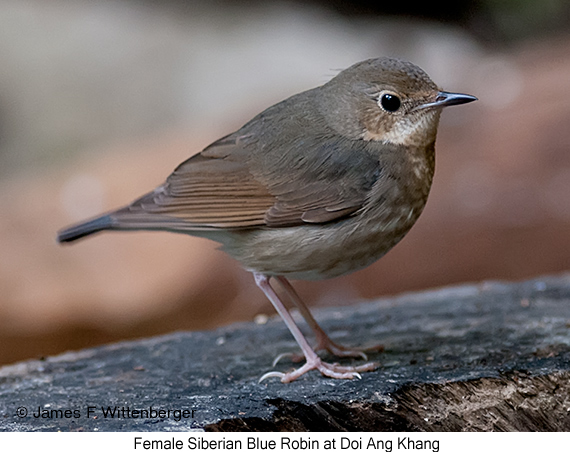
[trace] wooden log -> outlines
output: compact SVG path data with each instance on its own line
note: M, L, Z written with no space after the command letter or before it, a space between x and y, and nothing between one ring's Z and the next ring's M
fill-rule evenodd
M515 283L487 282L403 295L348 307L315 310L316 317L335 340L346 345L384 345L386 351L369 356L380 363L378 371L363 374L361 380L330 380L313 371L289 385L271 379L258 384L259 377L270 369L273 358L281 352L296 351L295 343L280 320L272 317L266 324L242 323L212 331L176 333L148 339L120 343L7 366L0 369L0 431L184 431L194 429L217 431L344 431L570 431L570 274ZM283 360L276 368L284 371L295 365Z

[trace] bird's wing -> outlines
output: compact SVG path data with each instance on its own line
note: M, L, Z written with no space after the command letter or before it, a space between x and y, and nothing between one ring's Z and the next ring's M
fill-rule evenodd
M362 208L374 184L380 176L381 169L378 157L369 152L367 143L360 140L350 140L338 135L299 137L289 145L297 152L284 152L269 160L270 164L266 164L262 171L252 163L252 169L257 178L262 181L277 199L265 215L265 221L267 225L276 227L304 223L324 223L341 219L352 214Z
M363 206L368 193L379 173L379 161L361 150L352 149L345 141L338 139L319 139L312 143L305 143L316 152L303 154L302 146L300 157L284 151L279 158L273 155L271 149L264 154L265 159L253 158L249 150L241 142L239 136L234 134L217 141L198 154L185 161L170 175L165 184L134 202L129 206L116 212L118 220L123 215L145 221L145 217L153 223L157 220L156 215L173 222L173 229L186 228L244 228L257 226L280 227L313 223L324 223L340 219L353 213ZM344 152L339 152L341 145Z

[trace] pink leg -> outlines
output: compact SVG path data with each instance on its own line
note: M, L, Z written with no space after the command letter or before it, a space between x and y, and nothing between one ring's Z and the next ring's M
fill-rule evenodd
M319 325L312 315L309 309L300 297L294 288L286 278L282 276L275 277L288 294L292 301L299 310L304 319L314 332L317 340L317 344L314 351L325 350L334 355L340 357L360 357L367 361L367 357L364 351L382 351L384 347L380 345L364 349L350 349L335 343L329 337Z
M260 382L267 378L276 377L285 383L290 382L307 372L313 369L319 370L324 375L332 378L345 379L360 378L359 372L372 371L378 366L374 363L369 363L359 366L341 366L337 364L332 364L324 363L311 347L287 310L269 283L270 277L259 273L253 273L256 283L271 302L281 317L299 345L306 359L306 363L298 369L287 373L277 372L271 372L267 373L261 377Z

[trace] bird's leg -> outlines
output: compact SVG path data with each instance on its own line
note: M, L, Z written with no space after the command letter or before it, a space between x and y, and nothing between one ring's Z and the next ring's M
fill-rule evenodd
M288 311L283 304L278 296L269 283L270 277L259 273L253 273L257 285L265 294L277 311L294 337L300 347L306 359L306 363L300 368L287 373L277 372L271 372L267 373L261 377L260 382L267 378L276 377L285 383L291 382L312 369L318 370L324 375L332 378L343 379L361 378L359 372L372 371L378 366L374 363L369 363L359 366L341 366L337 364L324 363L321 359L311 347Z
M338 357L359 357L367 361L367 357L364 351L380 352L385 348L381 345L365 348L348 348L335 343L324 331L317 322L306 305L302 300L294 288L286 278L282 276L275 277L289 296L290 298L314 333L317 341L314 351L324 350ZM276 364L283 355L277 357L273 364ZM297 357L293 355L293 361L297 360Z

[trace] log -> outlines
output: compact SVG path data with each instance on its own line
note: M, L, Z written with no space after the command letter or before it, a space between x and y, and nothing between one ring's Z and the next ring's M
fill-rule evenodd
M258 383L259 377L271 369L272 359L280 353L298 351L289 332L278 318L270 318L266 324L240 323L211 331L185 332L114 344L0 367L0 431L15 431L251 431L570 431L570 273L514 283L486 282L402 295L346 307L315 309L316 317L332 338L345 345L385 345L385 351L369 356L380 363L378 371L362 374L362 380L331 380L314 371L287 385L273 379ZM295 365L283 359L275 369L285 371Z

